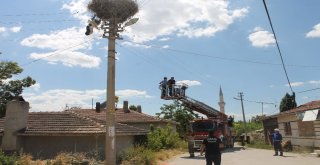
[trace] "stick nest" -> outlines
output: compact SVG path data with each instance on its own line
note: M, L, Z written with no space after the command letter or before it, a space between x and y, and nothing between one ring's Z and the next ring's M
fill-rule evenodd
M131 0L92 0L88 5L88 9L92 12L98 17L102 19L108 20L112 18L116 18L117 19L117 23L122 23L134 15L138 12L138 5L135 1Z

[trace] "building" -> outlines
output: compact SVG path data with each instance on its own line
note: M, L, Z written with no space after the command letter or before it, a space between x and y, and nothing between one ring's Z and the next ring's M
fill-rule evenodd
M0 119L0 139L1 149L8 152L20 152L29 153L38 158L51 158L61 152L82 152L95 155L102 160L104 157L105 141L106 127L105 129L106 117L106 110L100 110L99 107L95 110L68 110L60 112L29 112L29 103L27 102L14 100L14 101L8 103L7 108L6 117ZM158 118L141 113L131 111L125 108L116 111L116 145L117 155L121 151L132 146L138 140L146 136L148 132L150 124L154 124L156 126L163 126L169 124L176 126L176 123L170 121L158 119ZM125 113L123 109L127 110ZM138 126L132 126L136 124Z
M320 106L320 100L312 101L305 104L301 105L296 108L277 114L266 117L263 121L264 128L266 137L270 138L266 138L267 143L271 141L270 136L273 132L274 128L279 128L280 132L283 136L284 141L290 140L293 146L311 147L320 148L320 112L319 114Z
M220 87L219 96L219 100L218 104L220 109L220 112L225 114L225 105L224 98L221 86Z

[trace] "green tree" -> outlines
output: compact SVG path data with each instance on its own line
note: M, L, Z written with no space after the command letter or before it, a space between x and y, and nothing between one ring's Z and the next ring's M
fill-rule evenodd
M160 109L161 111L160 113L156 113L157 116L164 119L169 119L175 121L179 123L179 125L177 125L177 131L180 137L185 137L186 134L191 121L196 118L199 118L198 114L194 113L190 108L183 106L180 102L176 101L172 102L174 103L168 105L164 104Z
M20 80L12 80L11 78L15 75L21 74L20 73L24 70L15 62L0 62L0 117L2 117L5 115L6 107L7 102L12 100L15 96L19 96L23 91L24 88L29 87L35 84L37 82L34 80L30 77L29 76Z
M284 112L292 109L297 107L297 104L295 98L295 94L294 91L292 95L289 95L287 92L285 95L282 99L280 105L279 110L280 108L280 112Z
M133 105L130 105L129 108L130 110L137 111L137 106Z

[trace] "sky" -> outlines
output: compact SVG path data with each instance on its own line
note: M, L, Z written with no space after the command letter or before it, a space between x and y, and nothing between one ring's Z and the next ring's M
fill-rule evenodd
M159 112L162 105L172 103L172 101L160 99L159 82L165 77L174 77L177 82L183 82L188 84L187 95L192 98L203 102L219 110L219 93L220 85L223 92L226 105L225 110L228 115L234 115L238 121L242 119L241 102L234 98L239 98L239 92L243 92L244 98L244 110L247 118L262 114L262 106L264 114L270 115L278 112L281 99L286 93L291 93L281 60L262 0L174 0L137 0L139 11L133 18L140 18L137 23L128 27L120 34L123 39L116 41L116 94L119 98L118 106L122 107L123 100L129 101L129 105L141 105L143 112L152 115ZM29 102L31 107L30 111L62 111L71 107L91 108L93 103L102 102L106 99L107 49L107 39L100 37L104 32L95 28L93 35L85 36L85 28L89 19L94 15L86 9L89 0L11 0L2 2L0 9L0 61L16 61L25 71L11 79L18 79L30 76L38 82L23 92L24 99ZM266 0L266 2L292 88L295 93L298 105L311 101L320 99L319 90L303 91L320 88L320 79L319 75L320 65L320 15L319 11L320 1L316 0L303 1L299 0Z

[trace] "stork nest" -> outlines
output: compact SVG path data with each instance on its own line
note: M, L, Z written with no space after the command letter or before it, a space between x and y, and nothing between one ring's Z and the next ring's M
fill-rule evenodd
M98 18L106 20L110 20L112 18L116 18L117 23L122 23L134 15L138 12L138 5L135 1L131 0L92 0L88 5L88 9L95 14Z

